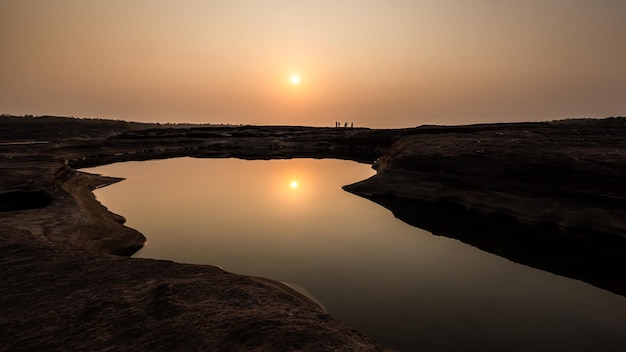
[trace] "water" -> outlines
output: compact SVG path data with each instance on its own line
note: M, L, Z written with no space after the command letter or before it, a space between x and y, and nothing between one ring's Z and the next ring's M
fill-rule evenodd
M529 351L567 350L572 351L623 351L626 347L626 298L576 281L517 264L449 238L436 236L397 220L389 211L367 200L343 191L340 187L369 177L375 173L369 166L348 161L303 159L260 161L179 158L164 160L120 163L83 170L89 172L128 178L122 182L95 191L97 198L112 211L127 217L127 225L145 234L149 242L135 257L167 259L179 262L217 265L230 272L266 277L303 287L320 301L329 313L390 348L406 351Z

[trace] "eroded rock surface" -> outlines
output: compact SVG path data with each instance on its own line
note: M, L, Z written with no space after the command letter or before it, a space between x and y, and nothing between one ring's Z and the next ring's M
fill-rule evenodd
M270 280L236 275L211 266L186 265L160 260L132 259L126 257L94 254L80 249L39 240L26 231L0 228L0 282L0 346L7 351L45 350L50 351L99 351L103 350L132 351L376 351L383 350L371 341L331 317L314 303L284 285Z
M235 275L211 266L187 265L167 261L136 259L115 255L130 255L144 244L145 237L135 230L124 226L124 217L110 212L95 200L92 189L120 180L113 178L79 172L67 166L67 160L86 161L84 151L97 152L88 159L97 163L136 155L135 146L142 145L147 149L140 157L169 157L184 151L194 151L183 141L167 143L165 147L131 140L133 147L107 138L128 129L123 125L121 131L88 131L91 138L73 139L79 132L72 130L68 138L62 138L63 130L49 131L56 140L44 143L28 143L28 133L14 130L19 142L4 141L0 146L0 283L0 349L9 351L28 350L71 350L252 351L383 351L382 347L332 317L307 297L280 283L266 279ZM72 120L72 126L80 128L81 124ZM47 138L42 131L36 138Z
M367 180L343 188L372 200L390 209L399 219L443 236L456 238L485 250L524 264L585 281L626 296L626 282L623 278L626 250L626 184L622 180L626 179L626 128L623 124L626 118L596 121L508 124L417 128L412 135L401 138L376 163L378 174Z
M374 351L382 348L328 315L303 295L271 280L234 275L210 266L184 265L165 261L132 259L111 254L129 255L145 242L143 235L125 226L123 216L111 213L94 199L91 189L119 180L76 172L75 168L132 160L144 160L184 156L216 158L233 157L250 159L311 158L340 158L372 163L376 160L377 176L344 188L389 208L398 218L439 235L453 237L514 261L585 281L626 296L626 282L622 269L626 264L626 156L626 118L545 123L507 124L446 127L432 126L394 130L276 126L162 126L70 119L66 129L62 118L46 118L41 120L0 117L0 281L0 346L8 350L239 350Z

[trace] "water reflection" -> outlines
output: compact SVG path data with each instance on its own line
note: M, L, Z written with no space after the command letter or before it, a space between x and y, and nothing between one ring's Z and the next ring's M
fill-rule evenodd
M96 191L97 198L112 210L127 217L129 225L148 236L149 244L137 253L138 257L169 259L181 262L219 265L228 271L267 277L301 286L320 300L330 313L389 347L407 351L475 350L542 351L555 350L584 351L597 349L621 351L626 344L626 299L583 283L519 265L448 238L436 236L397 220L389 211L371 202L341 190L341 186L369 177L374 173L368 165L336 160L296 160L248 161L230 159L180 159L113 164L90 170L107 175L125 177L126 181Z

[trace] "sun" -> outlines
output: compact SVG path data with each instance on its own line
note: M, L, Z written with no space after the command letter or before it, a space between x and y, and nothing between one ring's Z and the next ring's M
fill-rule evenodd
M298 186L298 182L294 180L294 182L293 180L290 184L290 186L292 189L296 189Z
M297 74L294 74L290 77L290 81L292 85L297 85L299 84L301 80L299 76Z

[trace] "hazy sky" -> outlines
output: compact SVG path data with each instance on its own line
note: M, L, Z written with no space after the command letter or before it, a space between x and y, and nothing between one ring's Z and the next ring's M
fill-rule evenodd
M0 113L110 118L142 121L317 125L333 126L335 121L347 121L370 127L405 127L428 123L455 124L499 121L530 121L577 117L600 117L626 115L626 0L317 0L312 1L244 0L113 0L101 1L67 0L0 0ZM290 75L299 74L300 85L290 84Z

